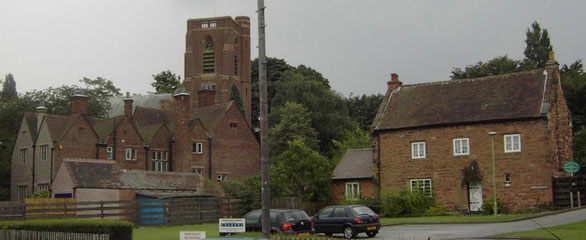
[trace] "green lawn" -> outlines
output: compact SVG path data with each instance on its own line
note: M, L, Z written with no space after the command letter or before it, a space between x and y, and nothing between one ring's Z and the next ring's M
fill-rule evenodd
M207 224L192 225L188 225L161 227L145 227L135 228L133 232L133 239L138 240L175 240L179 239L179 231L206 231L206 238L219 237L218 228L218 223L205 223ZM236 235L242 237L261 237L261 233L256 233L242 233Z
M468 215L446 216L417 217L408 217L386 218L381 218L381 223L384 224L410 223L437 223L460 222L494 222L510 220L514 220L537 215L543 213L528 213L526 214L514 214L498 215L496 218L492 215Z
M584 239L584 236L586 236L586 221L580 221L582 222L577 222L569 224L546 228L561 239ZM543 238L547 238L556 239L553 235L545 230L541 229L537 230L524 232L511 233L498 235L498 237L522 237Z

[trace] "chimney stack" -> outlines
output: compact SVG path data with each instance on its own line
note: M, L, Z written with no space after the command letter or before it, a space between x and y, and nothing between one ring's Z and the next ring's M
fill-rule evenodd
M77 93L71 97L70 100L70 113L71 115L79 113L86 115L87 115L88 111L88 96L81 94Z
M211 89L202 89L198 91L198 106L201 107L206 107L215 105L215 97L216 91Z
M185 165L190 156L191 152L190 145L191 147L191 136L189 130L190 99L190 94L186 93L184 85L180 85L176 90L174 95L175 119L175 123L174 134L175 144L173 152L173 162L170 171L180 171L183 169L187 169Z
M44 104L44 100L41 100L41 101L38 107L36 107L37 117L37 131L39 130L40 126L41 123L45 115L47 114L48 110L45 106Z
M132 118L133 108L133 101L130 97L130 93L128 92L126 92L126 96L124 100L123 98L124 104L124 111L125 115L129 118Z
M391 76L391 81L389 81L387 82L388 88L389 91L393 91L402 86L402 82L400 81L399 80L398 74L394 73L392 73Z

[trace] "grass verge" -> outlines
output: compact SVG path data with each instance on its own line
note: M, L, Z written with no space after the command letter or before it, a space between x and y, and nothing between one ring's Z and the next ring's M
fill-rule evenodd
M463 222L492 222L509 221L539 215L544 213L527 213L525 214L507 214L495 216L491 215L466 215L444 216L411 217L384 218L381 218L381 222L383 225L387 224L410 223L440 223Z
M133 240L175 240L179 239L179 235L180 231L206 231L206 237L209 238L219 237L218 227L218 223L205 223L207 224L189 225L172 226L152 227L145 227L135 228L133 232ZM261 234L257 232L252 232L248 233L240 233L235 236L242 237L261 237Z
M543 229L536 230L532 231L512 233L497 235L497 237L517 237L538 238L542 238L557 239L552 234L552 233L556 235L559 239L583 239L586 235L586 221L582 221L569 224L556 226L547 228L550 232Z

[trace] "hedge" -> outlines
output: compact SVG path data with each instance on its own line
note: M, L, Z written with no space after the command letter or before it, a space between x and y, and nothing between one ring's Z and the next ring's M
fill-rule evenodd
M123 240L132 240L133 225L129 222L116 220L90 219L41 219L37 220L17 221L0 221L0 229L13 230L29 230L36 231L59 232L89 233L104 234L108 234L110 239Z

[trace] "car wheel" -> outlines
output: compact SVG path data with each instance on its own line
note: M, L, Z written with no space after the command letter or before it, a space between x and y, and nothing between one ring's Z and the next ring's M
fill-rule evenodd
M356 237L356 233L355 232L351 226L348 226L344 228L344 237L347 239L352 239Z
M375 237L376 236L378 232L376 231L372 231L370 232L366 232L367 236L370 237Z

